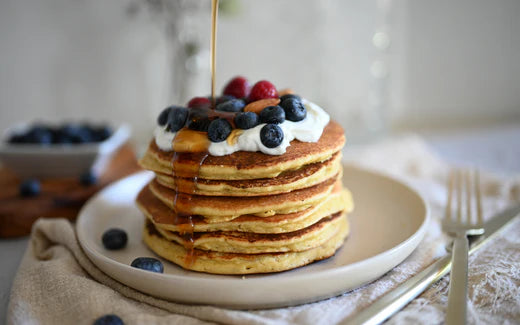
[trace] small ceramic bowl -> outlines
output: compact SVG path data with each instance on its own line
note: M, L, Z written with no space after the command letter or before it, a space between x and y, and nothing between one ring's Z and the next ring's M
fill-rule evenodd
M56 144L47 145L43 146L38 144L12 144L8 143L9 136L14 133L18 133L30 127L28 124L20 124L6 130L1 140L0 147L0 160L3 165L16 173L19 177L24 178L34 177L39 178L64 177L76 177L90 170L96 175L100 175L110 160L113 154L129 139L131 131L129 125L121 125L114 131L110 137L101 142L68 145Z

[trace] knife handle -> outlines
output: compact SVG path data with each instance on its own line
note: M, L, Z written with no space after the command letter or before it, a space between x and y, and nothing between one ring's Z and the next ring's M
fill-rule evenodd
M468 270L468 253L469 247L466 235L461 233L454 240L452 256L452 268L450 276L448 303L446 314L446 325L466 324L467 296Z
M388 318L408 304L412 300L423 292L427 287L436 282L450 271L451 265L451 254L447 254L416 275L394 289L360 312L344 320L341 324L380 324ZM517 204L499 213L485 223L485 235L476 237L471 243L469 253L471 255L496 236L520 214L520 204Z
M451 265L451 254L448 254L435 262L415 276L406 281L351 318L346 319L343 324L380 324L396 312L402 308L419 295L427 288L449 272Z

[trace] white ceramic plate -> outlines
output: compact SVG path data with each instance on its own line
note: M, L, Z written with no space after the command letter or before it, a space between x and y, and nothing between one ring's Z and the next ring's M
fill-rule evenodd
M144 172L126 178L106 188L87 203L80 213L77 223L77 232L80 244L90 259L104 272L118 281L145 293L176 302L206 304L249 309L287 306L315 301L334 296L361 286L378 278L404 260L418 245L424 235L429 211L422 198L412 189L400 182L385 176L346 165L343 178L345 186L352 191L356 207L354 212L350 215L351 233L344 245L332 258L293 270L275 274L239 276L212 275L184 270L162 259L165 269L163 275L133 268L129 266L134 258L142 256L157 256L144 245L140 237L145 218L134 205L134 200L139 190L154 176L150 172ZM104 249L101 242L102 233L111 226L125 229L129 236L127 247L119 251L109 251Z

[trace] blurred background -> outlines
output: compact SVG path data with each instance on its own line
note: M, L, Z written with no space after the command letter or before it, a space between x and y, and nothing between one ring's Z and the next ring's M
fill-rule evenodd
M234 75L245 75L252 83L267 78L279 88L291 87L299 94L318 103L345 127L347 135L352 141L359 142L405 131L443 130L520 122L520 0L462 0L456 1L398 0L221 0L218 35L217 82L219 90ZM185 104L192 96L210 94L209 51L210 21L210 0L83 0L1 0L0 5L0 131L20 121L108 121L115 125L123 121L132 125L136 142L143 145L150 139L157 114L170 103Z

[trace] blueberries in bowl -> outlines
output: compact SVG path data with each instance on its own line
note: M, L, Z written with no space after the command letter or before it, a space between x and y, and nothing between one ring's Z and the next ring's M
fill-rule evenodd
M260 123L279 124L284 122L286 117L285 112L283 108L279 106L268 106L261 111L259 115Z
M76 124L68 123L56 127L40 124L35 124L25 131L20 133L15 133L10 136L7 143L14 144L38 144L42 145L59 144L75 144L101 142L109 138L113 132L112 128L106 125Z
M256 113L252 112L241 112L234 116L234 122L237 128L244 129L249 129L254 127L259 124L258 123L258 116Z
M118 228L111 228L104 232L102 236L102 242L104 247L109 250L116 250L124 248L126 246L128 239L127 233L123 230Z
M149 257L138 257L132 261L131 266L137 268L148 271L159 273L163 273L164 269L163 265L161 261L155 258Z

